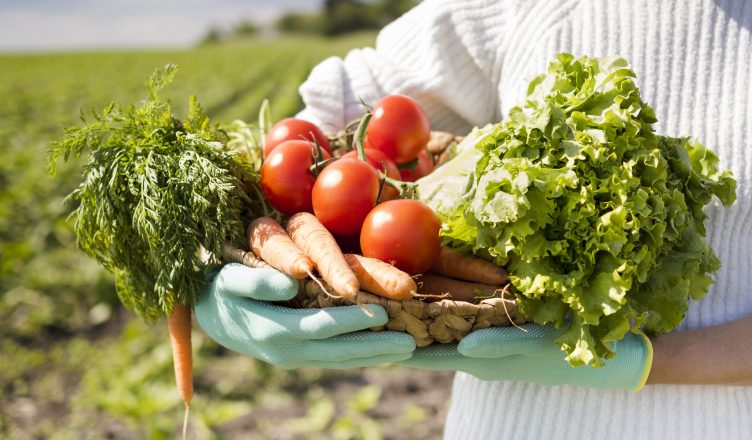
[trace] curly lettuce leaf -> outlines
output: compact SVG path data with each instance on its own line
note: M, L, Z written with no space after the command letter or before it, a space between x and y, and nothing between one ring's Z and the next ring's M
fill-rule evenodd
M626 59L616 57L592 58L560 54L546 73L531 80L525 105L513 108L505 122L476 131L457 156L420 183L420 196L441 215L444 243L506 265L523 312L534 321L568 328L558 341L571 364L601 366L604 358L612 357L611 343L622 338L628 331L667 332L679 325L691 298L698 299L708 290L720 262L707 242L702 209L715 196L727 207L735 201L735 182L728 171L718 171L718 158L701 144L655 134L652 125L656 120L653 110L643 102Z

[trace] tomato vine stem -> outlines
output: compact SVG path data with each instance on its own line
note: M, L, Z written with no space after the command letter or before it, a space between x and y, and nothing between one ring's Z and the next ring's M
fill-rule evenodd
M361 119L354 137L354 142L358 155L359 160L367 161L367 159L364 150L364 144L367 127L370 120L373 115L369 112L364 115Z
M416 199L417 197L417 184L413 182L405 182L394 179L389 177L385 174L379 170L379 174L385 184L394 188L399 191L399 198Z

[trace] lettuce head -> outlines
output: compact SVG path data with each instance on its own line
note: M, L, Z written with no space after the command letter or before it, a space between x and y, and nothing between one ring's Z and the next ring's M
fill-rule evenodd
M715 196L727 207L735 201L735 183L729 171L719 172L717 155L702 145L687 139L654 134L655 113L642 99L626 60L618 57L593 58L559 54L547 72L531 80L525 104L512 109L504 122L475 130L456 150L456 157L419 182L420 197L440 215L445 244L483 257L506 267L523 312L537 324L552 323L566 330L558 340L570 364L601 366L604 358L612 357L611 343L622 338L627 331L658 333L670 331L681 322L690 298L699 299L707 292L720 263L706 239L704 206Z

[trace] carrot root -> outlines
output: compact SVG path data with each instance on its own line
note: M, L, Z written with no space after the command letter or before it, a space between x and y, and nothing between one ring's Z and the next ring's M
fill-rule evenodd
M415 281L406 273L391 265L375 259L353 254L346 254L345 259L358 280L362 289L380 296L390 299L400 301L410 299L416 293L417 289Z
M455 300L470 302L475 302L479 299L486 297L498 296L503 290L503 286L493 285L463 281L445 277L431 273L427 273L420 276L418 283L419 287L418 292L422 294L434 295L449 294Z
M329 292L327 288L324 285L319 278L315 276L312 272L308 272L308 276L319 286L322 292L327 296L331 298L336 298L334 299L340 298L342 297L333 294Z
M442 247L441 253L431 269L431 271L440 275L472 282L483 283L491 285L501 285L507 280L507 272L502 268L492 263L471 255L465 254L460 254L447 247Z
M187 436L187 429L189 417L190 405L186 402L185 408L183 425L182 432L182 440L186 440Z
M186 437L189 407L193 394L192 361L191 332L191 311L190 306L175 303L172 312L168 317L168 325L173 355L174 370L178 391L186 407L183 429L183 438Z
M343 254L332 235L321 223L316 217L309 213L301 212L292 216L287 225L287 230L294 243L313 261L320 275L332 288L336 293L349 300L355 300L360 287L359 282L347 263Z
M274 220L268 217L262 217L255 220L248 226L247 235L250 247L254 254L275 268L297 279L304 279L314 266L313 261L293 242L283 228Z
M224 242L222 246L222 256L224 261L229 262L236 262L252 268L271 268L273 267L259 258L251 251L246 251L238 248L229 242Z

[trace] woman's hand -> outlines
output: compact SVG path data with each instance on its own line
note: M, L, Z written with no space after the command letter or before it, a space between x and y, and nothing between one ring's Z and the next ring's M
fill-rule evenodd
M661 335L652 339L655 355L652 369L647 384L705 384L752 385L752 343L752 315L740 319L716 326L682 332L677 332Z
M410 357L415 348L415 340L407 334L389 331L375 332L362 330L386 324L388 318L384 309L376 305L352 306L323 309L293 309L267 302L290 300L296 295L298 288L297 281L273 269L255 269L232 263L223 267L207 287L195 306L195 313L199 324L209 336L222 346L287 369L309 366L327 368L348 368L369 366L403 360Z

